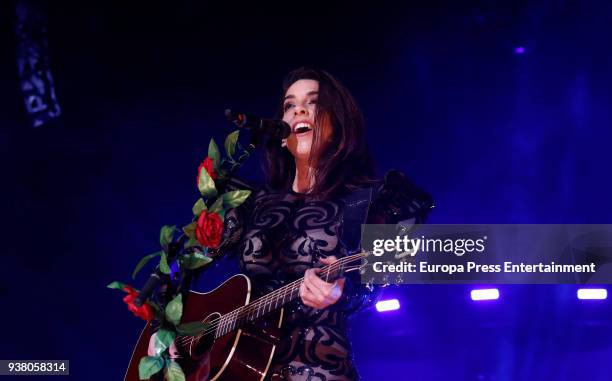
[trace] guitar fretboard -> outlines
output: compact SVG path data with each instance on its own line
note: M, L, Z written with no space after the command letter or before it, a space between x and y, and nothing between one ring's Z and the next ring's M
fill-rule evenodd
M259 298L248 304L222 316L219 320L219 323L215 333L215 338L222 336L246 324L254 321L280 308L284 305L298 298L300 287L303 281L303 277ZM322 267L319 276L326 281L331 281L342 275L344 271L348 268L350 263L359 261L368 254L364 252L360 252L352 255L341 258L332 264Z

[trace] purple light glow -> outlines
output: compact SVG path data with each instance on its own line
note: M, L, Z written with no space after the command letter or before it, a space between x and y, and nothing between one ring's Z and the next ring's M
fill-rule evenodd
M480 289L472 290L470 295L472 300L475 301L496 300L499 299L499 291L496 287L491 289Z
M518 55L521 55L525 53L525 47L521 46L519 46L514 49L514 53Z
M388 299L390 300L385 300L377 302L376 304L376 308L378 312L383 312L395 310L398 310L400 307L399 301L396 299Z
M577 295L578 299L583 300L603 300L607 299L607 290L605 289L596 289L592 288L594 289L578 289L577 291Z

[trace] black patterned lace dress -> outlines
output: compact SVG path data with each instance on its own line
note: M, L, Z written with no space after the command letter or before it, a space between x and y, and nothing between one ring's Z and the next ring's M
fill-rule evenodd
M415 187L400 172L392 171L385 176L385 181L344 197L327 200L315 200L308 196L290 192L279 193L264 189L253 193L247 205L225 218L234 234L233 244L237 244L241 270L251 278L255 296L266 294L302 276L308 268L324 266L319 259L331 256L341 258L356 250L359 242L358 232L362 223L395 223L408 220L414 223L421 223L433 205L430 196ZM341 381L359 379L353 363L351 346L347 336L347 316L374 303L379 293L379 287L360 284L357 272L347 273L343 294L337 303L325 309L319 310L306 306L299 301L294 302L285 307L285 318L283 322L281 341L276 350L267 380Z

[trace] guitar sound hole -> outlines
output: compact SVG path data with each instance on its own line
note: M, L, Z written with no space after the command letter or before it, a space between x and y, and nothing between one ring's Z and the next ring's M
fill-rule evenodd
M200 337L194 337L191 342L190 351L190 355L195 358L199 358L205 356L210 350L214 342L214 338L216 329L212 329L211 331L205 334ZM212 322L214 325L214 321L222 316L218 313L213 313L206 318L203 322L206 323Z

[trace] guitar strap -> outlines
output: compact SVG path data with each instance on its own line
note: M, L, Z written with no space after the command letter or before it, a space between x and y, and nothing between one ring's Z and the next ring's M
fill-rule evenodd
M366 224L369 208L373 200L379 183L371 186L357 189L343 199L345 204L343 215L343 229L341 235L341 240L346 246L350 254L359 251L361 247L362 224Z

